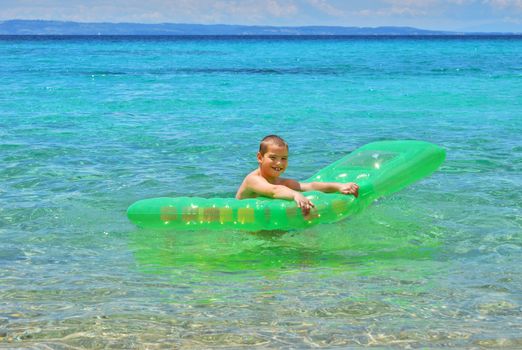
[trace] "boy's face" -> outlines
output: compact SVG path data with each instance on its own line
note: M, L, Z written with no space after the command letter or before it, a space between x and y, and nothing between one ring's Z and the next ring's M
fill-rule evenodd
M276 178L280 176L286 169L288 165L288 149L284 146L280 146L273 144L269 144L266 151L264 155L259 152L257 155L259 165L262 176L268 179L272 178Z

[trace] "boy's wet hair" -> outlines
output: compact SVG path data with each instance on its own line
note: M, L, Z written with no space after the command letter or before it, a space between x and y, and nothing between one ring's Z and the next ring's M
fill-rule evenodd
M263 155L265 154L268 149L268 145L270 144L274 144L281 147L286 147L288 151L288 145L285 140L280 137L276 135L269 135L264 137L261 141L259 148L259 152Z

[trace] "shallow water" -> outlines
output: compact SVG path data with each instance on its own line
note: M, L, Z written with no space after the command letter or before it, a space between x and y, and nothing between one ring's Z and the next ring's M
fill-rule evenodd
M321 39L229 39L1 37L0 50L0 348L210 348L348 348L522 348L522 190L522 95L522 46L517 38L432 39L349 38ZM286 233L140 231L128 222L124 210L136 200L156 196L231 196L246 173L256 166L255 155L259 140L268 133L278 133L290 143L289 178L304 178L365 143L386 139L421 139L445 147L448 159L436 174L390 197L378 201L362 213L339 223Z

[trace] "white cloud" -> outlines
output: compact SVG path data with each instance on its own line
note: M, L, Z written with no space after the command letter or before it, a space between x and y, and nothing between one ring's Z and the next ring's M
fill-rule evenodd
M498 10L515 10L522 11L522 0L483 0L483 3L488 5Z
M151 0L144 2L140 0L114 1L110 2L98 0L84 1L70 1L65 4L55 0L49 0L37 2L8 0L0 14L0 19L22 18L27 19L48 19L82 21L107 21L118 22L129 21L150 23L155 22L216 23L233 23L260 24L269 22L273 19L287 19L298 14L299 7L294 0Z
M373 10L369 9L360 10L352 13L357 16L370 17L389 17L398 16L405 17L407 16L412 17L416 17L426 15L426 12L406 7L389 7L391 8Z
M336 7L331 4L326 0L307 0L308 3L315 8L324 13L331 16L338 17L346 14L344 11Z
M210 1L207 8L198 15L193 16L202 19L204 23L226 23L249 24L260 24L268 22L273 19L282 19L289 18L297 14L299 10L292 0L266 0L262 1L248 0L239 1L222 0L218 1Z
M293 15L298 12L298 7L291 1L283 1L271 0L267 0L267 9L270 14L279 17L284 17ZM255 3L259 3L259 1L255 1Z
M360 16L370 17L373 16L394 18L392 17L423 17L428 16L434 12L436 12L437 7L436 7L438 0L384 0L382 6L378 7L368 8L357 11L354 13Z
M396 6L405 7L403 6L412 7L416 7L421 8L432 7L438 3L438 1L436 0L385 0L384 2L393 5L391 6Z

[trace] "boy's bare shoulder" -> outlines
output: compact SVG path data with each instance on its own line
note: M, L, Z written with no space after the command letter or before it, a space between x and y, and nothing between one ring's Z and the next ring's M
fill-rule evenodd
M255 170L254 170L247 175L245 177L243 181L245 183L247 183L251 181L252 180L260 179L264 179L261 175L258 169L257 169Z
M258 168L247 175L245 177L236 194L236 198L239 199L251 198L256 197L256 193L250 188L251 183L254 181L263 179L261 175L260 174Z

